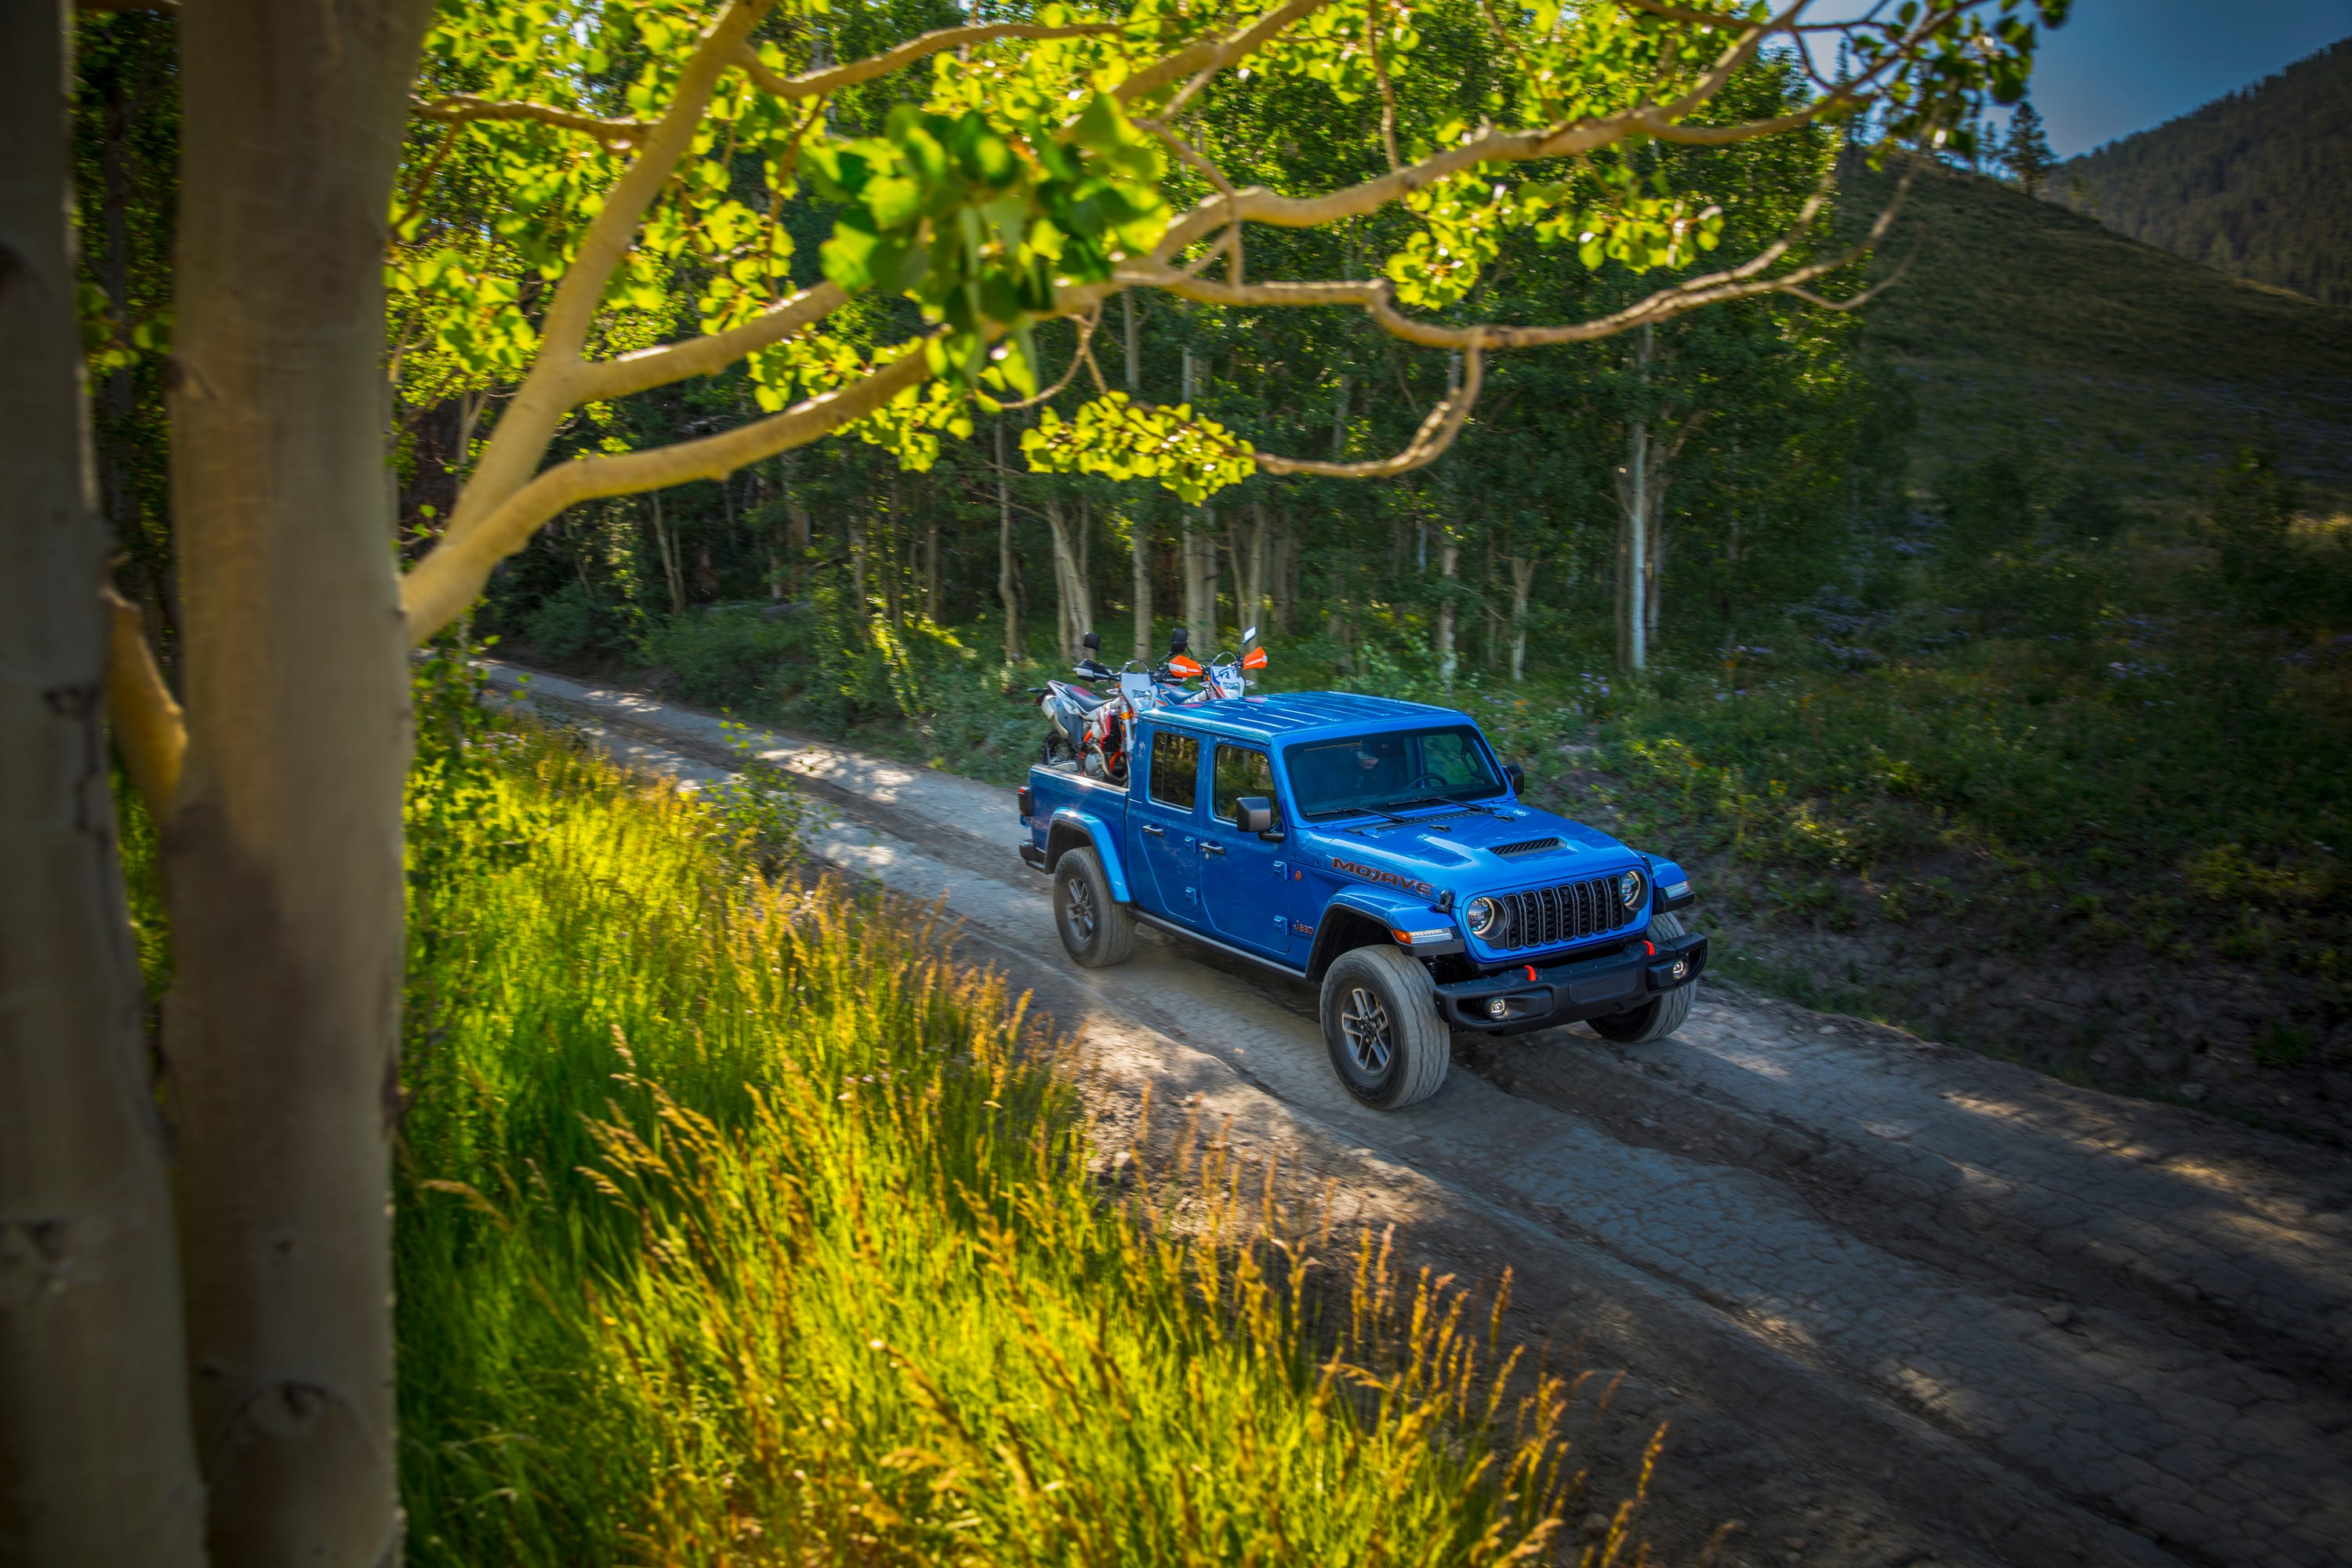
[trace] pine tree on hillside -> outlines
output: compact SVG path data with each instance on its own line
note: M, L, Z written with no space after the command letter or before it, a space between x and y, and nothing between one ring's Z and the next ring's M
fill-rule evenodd
M2352 226L2345 222L2346 193L2352 190L2352 37L2299 60L2281 72L2156 128L2106 144L2069 163L2057 184L2067 205L2135 238L2243 278L2294 290L2329 304L2352 304Z
M2020 101L2012 115L2008 134L2000 153L2000 162L2028 195L2038 195L2057 162L2047 139L2042 118L2028 100Z

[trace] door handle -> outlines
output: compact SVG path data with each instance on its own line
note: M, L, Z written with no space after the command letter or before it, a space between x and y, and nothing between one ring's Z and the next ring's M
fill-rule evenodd
M1223 856L1226 852L1223 846L1213 842L1203 841L1199 847L1203 855L1212 855Z
M1152 824L1145 824L1140 830L1146 835L1165 837L1165 830L1162 826Z

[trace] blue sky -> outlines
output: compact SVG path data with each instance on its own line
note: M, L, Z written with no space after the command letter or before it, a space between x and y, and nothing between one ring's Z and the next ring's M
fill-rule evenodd
M2063 156L2085 152L2100 143L2162 122L2261 78L2352 33L2352 0L2077 0L2066 26L2046 35L2031 96L2046 119L2053 149Z
M2085 152L2105 142L2154 126L2273 72L2352 33L2352 0L2076 0L2067 25L2044 36L2030 94L2045 119L2052 146L2063 157ZM1866 0L1832 0L1816 14L1825 20L1866 10Z

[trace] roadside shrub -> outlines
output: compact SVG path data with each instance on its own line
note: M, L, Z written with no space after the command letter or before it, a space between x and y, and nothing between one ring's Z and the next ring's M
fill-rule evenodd
M676 694L687 700L712 707L753 710L777 702L790 683L786 662L808 657L812 645L808 606L751 603L699 607L660 620L647 635L643 653L647 661L667 672Z
M576 581L567 581L556 593L541 601L525 618L521 635L538 655L558 664L601 658L622 651L627 643L628 619L621 608L594 595Z

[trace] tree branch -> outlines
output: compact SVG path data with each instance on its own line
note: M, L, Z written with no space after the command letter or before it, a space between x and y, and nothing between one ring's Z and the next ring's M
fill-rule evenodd
M637 351L616 359L586 363L572 377L572 389L579 402L604 402L693 376L715 374L752 353L794 336L806 326L833 313L847 302L847 295L828 280L791 296L748 321L727 331Z
M187 743L184 712L165 683L145 636L140 612L110 584L100 589L110 616L110 646L105 690L114 739L133 783L160 829L166 819L174 797Z
M1203 40L1163 58L1124 79L1112 91L1122 103L1132 103L1178 79L1217 70L1248 57L1262 44L1304 16L1322 8L1329 0L1286 0L1286 4L1238 33L1221 40Z
M1255 452L1250 455L1261 469L1277 475L1308 474L1348 479L1391 477L1426 466L1444 454L1454 442L1467 414L1476 402L1483 382L1483 354L1480 345L1474 342L1464 349L1464 382L1429 413L1411 443L1400 452L1387 458L1349 463L1284 458L1274 454Z
M691 147L719 79L773 0L734 0L707 33L682 71L671 103L644 140L592 222L541 323L541 341L530 370L494 429L471 481L460 494L443 540L445 547L461 541L529 480L562 421L581 400L574 387L583 374L581 354L606 282L625 258L646 212Z
M1118 33L1122 26L1116 23L1076 24L1057 26L1008 23L947 27L927 32L881 53L856 61L786 77L762 64L749 42L740 47L733 62L761 89L778 97L795 98L818 96L895 72L916 60L954 47L1006 38L1049 39Z
M1385 277L1364 281L1274 282L1243 286L1189 275L1164 266L1122 268L1114 279L1118 285L1155 287L1201 303L1265 307L1353 306L1364 309L1391 335L1423 346L1454 349L1513 350L1603 339L1641 325L1670 320L1707 305L1764 295L1800 293L1804 286L1853 263L1883 239L1916 174L1913 166L1864 238L1840 253L1771 277L1765 274L1811 225L1827 200L1823 194L1810 199L1790 229L1756 256L1734 268L1680 281L1614 313L1576 323L1543 326L1481 325L1452 327L1407 316L1395 306L1392 284Z
M778 414L711 437L626 454L584 457L545 469L506 499L463 538L449 533L404 577L402 593L411 646L420 646L457 616L480 593L496 563L522 546L539 528L567 508L583 500L665 488L701 479L720 479L748 464L808 443L877 409L900 392L919 384L929 374L926 356L919 342L901 356L847 386L813 397Z
M628 147L642 141L649 128L645 122L630 120L606 119L533 102L486 100L465 94L452 94L431 100L412 96L411 112L422 119L456 123L492 121L533 121L589 133L610 148Z
M1678 121L1711 100L1763 38L1788 26L1811 0L1796 0L1780 17L1752 25L1693 89L1667 105L1645 105L1606 116L1514 132L1488 129L1400 170L1320 195L1292 198L1260 186L1244 187L1234 197L1205 198L1170 226L1152 255L1162 263L1224 223L1240 220L1286 227L1312 227L1374 212L1431 185L1483 163L1521 163L1593 152L1637 133L1692 145L1723 145L1768 137L1807 123L1838 104L1864 99L1858 86L1867 76L1792 113L1727 126L1687 126ZM1878 66L1882 72L1916 47L1932 22L1956 12L1956 5L1936 5L1912 30L1912 39ZM1295 0L1276 16L1303 7L1310 11L1321 0Z

